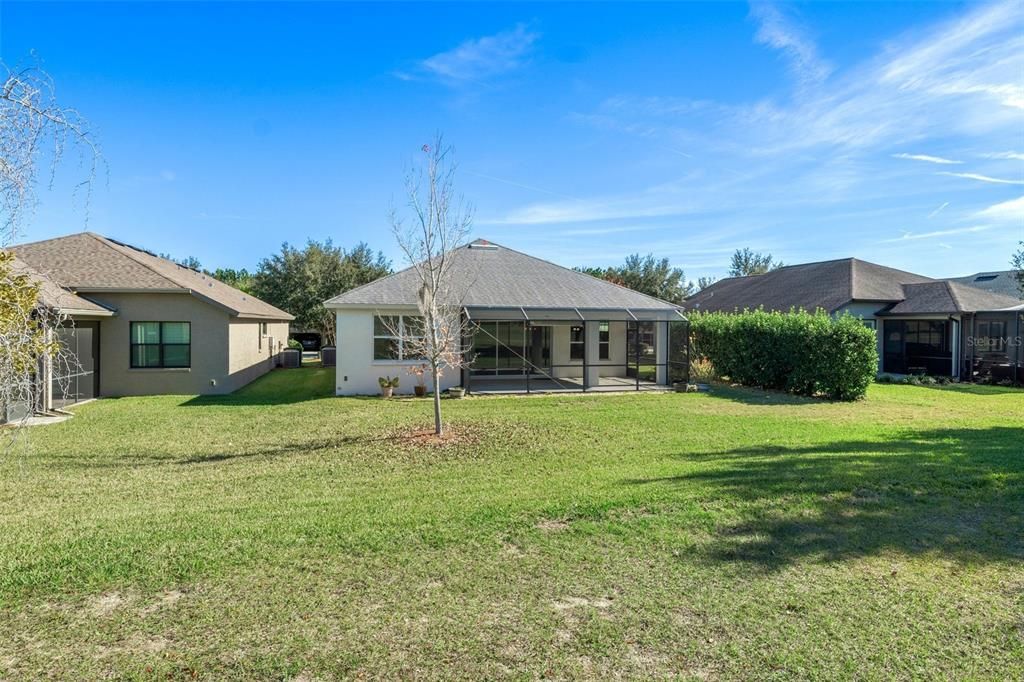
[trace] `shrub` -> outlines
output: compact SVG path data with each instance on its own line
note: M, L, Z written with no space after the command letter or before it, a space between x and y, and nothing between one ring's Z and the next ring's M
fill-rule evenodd
M695 355L708 358L718 374L740 384L787 391L795 394L826 397L837 400L853 400L863 397L876 374L878 361L875 332L848 314L835 319L823 312L792 311L788 314L759 310L740 313L696 313L690 319Z
M300 342L293 338L288 339L288 348L302 351L302 346Z
M719 378L712 362L705 357L695 357L690 364L690 381L696 383L711 383Z

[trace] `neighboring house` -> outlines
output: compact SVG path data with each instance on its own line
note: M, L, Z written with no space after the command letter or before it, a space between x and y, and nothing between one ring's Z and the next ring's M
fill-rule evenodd
M38 409L52 409L95 397L158 394L211 394L232 392L271 369L287 337L291 315L208 276L145 251L93 233L79 233L64 237L15 246L10 250L43 284L42 303L64 310L71 321L61 333L63 344L77 356L77 369L72 376L44 381Z
M1017 298L1024 296L1015 270L982 272L964 277L950 278L949 281L967 285L994 293Z
M879 372L898 374L918 373L972 380L1024 380L1024 359L1020 342L1024 317L1024 299L966 285L962 280L937 280L852 258L789 266L761 275L720 280L688 299L683 307L688 311L732 311L759 308L786 312L792 309L823 310L833 315L851 313L878 332Z
M442 377L442 390L462 384L470 392L506 392L564 390L600 390L656 388L687 376L685 333L678 333L686 324L678 306L483 240L479 240L448 253L453 260L454 300L462 309L472 367ZM324 303L337 314L337 395L377 393L379 376L400 376L402 392L412 392L414 381L406 372L422 361L403 355L403 334L416 334L419 279L412 267L344 293Z

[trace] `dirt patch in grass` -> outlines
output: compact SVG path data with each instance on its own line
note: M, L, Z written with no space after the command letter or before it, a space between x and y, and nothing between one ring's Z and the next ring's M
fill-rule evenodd
M127 600L125 596L117 592L109 592L97 596L90 600L88 604L88 608L95 616L110 616L122 606Z
M465 425L456 424L446 426L442 434L436 434L433 428L418 428L397 430L391 434L388 439L390 443L399 447L414 448L434 448L441 449L479 444L483 439L483 429L472 425Z
M166 590L157 600L139 610L140 615L144 617L165 608L173 607L184 595L184 592L179 590Z
M546 532L559 532L567 530L571 525L568 521L561 519L549 519L545 518L538 521L535 527Z

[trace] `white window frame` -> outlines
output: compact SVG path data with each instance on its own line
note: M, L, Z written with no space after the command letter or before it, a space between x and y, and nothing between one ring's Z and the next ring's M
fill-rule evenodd
M405 358L405 339L420 338L405 334L406 318L423 318L418 314L386 314L382 315L374 314L371 350L374 354L372 361L376 363L416 363L423 362L423 358ZM386 339L396 343L398 350L398 358L376 358L375 353L376 340ZM399 336L395 336L390 331L387 324L381 324L390 333L376 334L377 319L385 317L398 319Z

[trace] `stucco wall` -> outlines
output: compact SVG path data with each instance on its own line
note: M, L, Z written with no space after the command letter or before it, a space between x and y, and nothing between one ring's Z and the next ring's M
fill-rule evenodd
M223 393L230 390L225 383L228 373L228 313L203 302L188 294L96 293L89 297L117 310L117 315L102 322L100 326L100 396L117 396L159 394ZM130 323L146 321L187 321L191 323L191 368L130 368Z
M337 333L336 395L369 395L380 393L378 378L382 376L399 376L400 384L396 394L412 394L417 380L407 372L410 367L420 363L413 361L374 361L373 356L373 310L338 310L336 316ZM461 384L461 378L458 372L452 370L441 380L442 391ZM400 314L413 315L417 314L414 308L403 310L388 310L387 314ZM425 380L429 387L430 377Z
M230 318L229 323L229 376L225 381L230 391L236 390L275 367L278 353L287 342L288 322L266 322L266 333L262 334L260 320Z
M260 354L256 348L257 322L232 318L227 312L187 294L163 293L90 293L89 297L118 311L116 317L103 319L100 325L100 351L99 364L101 396L116 396L166 394L219 394L232 392L270 369L268 343ZM187 321L191 323L191 368L130 368L130 323L147 321ZM287 322L269 323L268 334L287 342Z
M627 347L626 322L616 321L609 322L609 356L607 360L599 360L599 321L588 321L586 326L588 334L586 348L588 365L593 365L598 376L610 376L619 377L626 376L626 353ZM571 328L573 324L556 324L552 330L552 361L555 366L552 373L556 378L571 377L582 377L584 361L570 359ZM617 366L598 366L600 365L619 365ZM570 365L558 367L556 365Z

